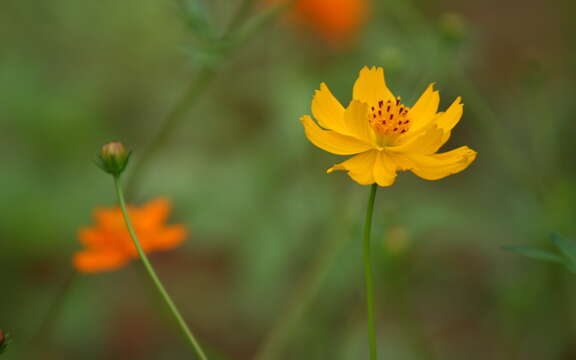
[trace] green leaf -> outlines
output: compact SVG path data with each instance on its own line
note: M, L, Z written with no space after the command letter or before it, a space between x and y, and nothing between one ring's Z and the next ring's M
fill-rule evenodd
M535 248L525 246L505 245L501 247L505 250L511 251L529 258L545 261L552 262L560 263L564 263L564 259L562 257L550 252L543 250Z
M216 36L213 30L209 20L208 12L205 5L201 2L197 0L178 0L176 3L183 17L186 24L194 35L195 35L201 40L207 42L212 42L216 40Z
M559 233L552 233L550 236L553 242L560 250L565 257L565 261L564 261L566 265L572 272L576 273L576 241L562 237Z

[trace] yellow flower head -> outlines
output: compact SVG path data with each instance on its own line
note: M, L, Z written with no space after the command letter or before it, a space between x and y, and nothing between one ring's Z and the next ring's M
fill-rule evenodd
M368 185L376 183L380 186L389 186L394 183L397 171L409 170L422 178L429 180L437 180L464 170L476 157L476 152L466 146L442 153L437 153L438 149L449 139L451 131L461 118L463 111L463 105L459 96L445 112L437 112L440 100L438 91L434 91L434 84L430 84L414 105L410 108L402 104L399 97L395 97L386 86L383 69L379 67L363 67L353 88L353 98L348 107L344 108L332 94L324 82L316 92L312 102L312 113L317 123L308 114L300 119L304 127L307 138L317 147L334 154L355 156L328 169L328 173L338 170L345 170L353 180L362 185Z

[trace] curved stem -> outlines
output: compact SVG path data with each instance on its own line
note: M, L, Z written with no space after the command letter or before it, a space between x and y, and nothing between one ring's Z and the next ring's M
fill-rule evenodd
M126 226L146 270L151 280L167 305L178 324L182 332L194 349L201 360L208 360L202 349L187 325L176 306L157 275L153 267L149 261L139 241L134 229L128 213L121 185L119 176L114 176L114 182L120 206Z
M364 254L363 258L364 262L364 269L368 323L369 346L370 350L370 360L377 360L377 352L376 331L375 320L374 301L373 290L372 267L371 244L371 232L373 212L375 199L378 186L377 184L372 184L367 207L364 229Z

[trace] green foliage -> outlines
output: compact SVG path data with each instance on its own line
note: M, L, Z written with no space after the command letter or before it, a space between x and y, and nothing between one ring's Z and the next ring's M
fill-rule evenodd
M576 241L562 237L559 233L552 233L550 236L552 242L556 247L556 249L550 251L526 246L506 245L501 248L532 259L548 262L562 263L571 273L576 273Z
M0 331L0 355L4 354L7 350L8 346L12 343L12 341L10 333L2 333L1 329Z
M293 23L292 16L274 14L255 4L236 31L223 40L240 0L181 0L189 8L176 12L173 0L30 1L0 0L0 38L4 55L0 57L0 155L3 165L0 183L0 256L3 290L0 294L0 323L18 336L5 357L16 360L57 359L185 359L189 351L170 329L171 321L155 313L156 305L136 264L114 273L84 276L51 333L46 353L36 356L20 355L21 339L31 338L70 268L72 254L81 248L76 233L91 222L93 207L115 205L109 178L90 163L94 149L106 139L120 138L131 144L137 161L185 90L203 68L214 69L215 79L151 162L132 201L138 205L156 196L169 196L174 208L170 221L184 224L191 234L180 249L150 256L187 319L210 350L238 360L249 359L292 304L307 301L300 320L293 323L280 359L366 359L365 324L361 269L361 220L368 190L351 182L344 173L325 175L326 168L342 159L318 150L305 139L298 118L309 111L314 90L324 80L345 107L350 102L352 83L361 65L384 65L389 85L410 106L430 82L435 82L442 95L441 112L458 96L463 96L464 116L448 145L469 144L481 156L466 172L432 183L402 172L395 187L382 189L375 211L374 246L402 256L379 256L375 266L383 358L399 360L447 359L533 360L570 358L573 348L573 331L565 313L575 304L568 295L575 282L561 280L573 266L572 240L546 241L550 247L536 245L546 228L576 235L576 173L573 142L576 83L574 77L576 24L571 18L573 11L548 11L545 2L530 2L513 16L494 7L484 9L475 2L460 2L458 15L441 15L455 10L442 1L371 1L370 18L354 41L337 48L325 43L309 28ZM524 242L534 247L512 246L510 250L551 266L518 266L517 262L501 261L498 244ZM298 292L317 263L329 263L312 296Z

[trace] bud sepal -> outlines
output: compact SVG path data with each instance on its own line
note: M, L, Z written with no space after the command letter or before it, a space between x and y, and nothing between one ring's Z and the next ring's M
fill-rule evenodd
M120 142L110 142L103 145L100 152L97 157L96 161L96 165L106 172L116 177L120 176L125 169L129 161L132 152L125 149L124 145Z

